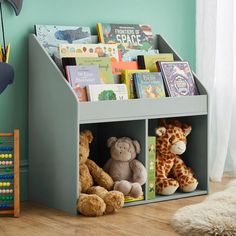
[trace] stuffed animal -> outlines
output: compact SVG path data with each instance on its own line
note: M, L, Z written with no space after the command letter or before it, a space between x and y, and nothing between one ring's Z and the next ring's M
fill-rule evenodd
M141 162L135 159L137 155L141 150L139 142L128 137L117 138L115 137L110 137L107 141L107 145L110 149L110 153L111 157L107 162L104 167L105 171L107 171L115 182L114 186L114 190L117 190L123 193L125 196L138 197L143 195L142 188L141 186L146 182L147 177L147 173L145 168Z
M183 160L178 156L185 152L186 148L187 140L186 138L192 130L191 126L183 124L176 120L169 124L167 124L163 119L163 126L161 126L156 129L157 141L157 154L156 177L156 185L157 193L163 195L171 195L176 191L178 187L184 192L191 192L195 190L198 184L197 179L193 175L192 170L186 166Z
M124 196L121 192L115 191L110 191L113 187L114 183L111 177L101 168L94 162L92 160L88 159L90 150L88 145L92 142L93 138L91 131L85 130L80 133L80 165L79 163L80 179L79 183L80 189L80 196L77 203L77 208L82 215L89 216L100 216L104 214L112 213L116 211L124 205ZM99 186L95 186L96 183Z

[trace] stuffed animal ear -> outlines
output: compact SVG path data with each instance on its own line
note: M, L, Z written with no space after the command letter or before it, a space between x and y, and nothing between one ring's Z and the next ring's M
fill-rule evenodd
M173 125L177 127L182 128L182 123L178 120L173 120L172 122L172 126Z
M161 120L160 118L159 125L162 126L167 127L167 125L166 120L162 118Z
M164 135L166 132L166 128L164 127L159 127L155 129L155 131L156 135L160 137Z
M185 136L188 136L190 133L192 129L192 127L188 125L184 124L182 128L182 129L184 132Z
M107 141L107 147L111 148L110 147L117 141L117 138L115 137L110 137Z
M132 142L135 148L137 154L139 154L141 150L141 148L139 142L137 140L133 140Z
M89 130L84 130L82 133L85 135L89 143L91 143L93 139L93 136L91 131Z

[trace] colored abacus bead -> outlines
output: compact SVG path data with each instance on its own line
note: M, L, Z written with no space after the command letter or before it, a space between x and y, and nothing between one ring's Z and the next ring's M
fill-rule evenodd
M2 187L3 186L3 182L0 182L0 187Z
M9 154L9 158L12 158L14 156L11 154Z

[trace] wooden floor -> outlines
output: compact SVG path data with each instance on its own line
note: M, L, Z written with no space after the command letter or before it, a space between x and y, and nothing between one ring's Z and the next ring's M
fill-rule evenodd
M125 236L131 235L140 236L173 236L178 234L174 232L169 223L170 219L178 208L191 204L201 202L206 196L202 196L189 198L172 201L161 202L139 206L124 208L120 210L117 214L104 216L96 218L90 218L79 216L72 216L56 210L47 208L42 206L30 203L23 203L21 207L21 217L17 219L9 217L0 217L0 236L33 236L37 235L48 236L57 236L61 235L70 236L78 235L83 236L120 236L118 235ZM210 193L222 190L231 178L225 177L221 183L210 183Z

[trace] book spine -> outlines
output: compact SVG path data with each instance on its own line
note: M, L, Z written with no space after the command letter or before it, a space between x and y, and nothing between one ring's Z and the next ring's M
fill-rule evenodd
M86 87L86 92L88 101L91 101L91 93L89 85L87 86Z
M138 74L134 73L133 76L134 89L135 89L137 99L138 98L140 98L140 92L138 82L139 84L138 79L139 81L138 76Z
M102 23L97 23L97 29L98 35L98 39L100 43L105 43L103 32L102 25Z
M65 75L66 79L70 84L71 86L70 76L69 69L67 65L65 68Z
M145 66L144 56L143 55L139 55L137 56L138 68L141 69L146 69Z
M148 139L148 182L147 180L148 187L147 196L148 200L155 199L156 195L155 196L156 188L155 190L156 182L155 184L156 176L156 137L154 136L149 136Z
M129 73L125 70L124 70L121 75L121 82L125 84L127 89L128 97L130 100L131 98L131 84L130 84L131 82L129 78Z

